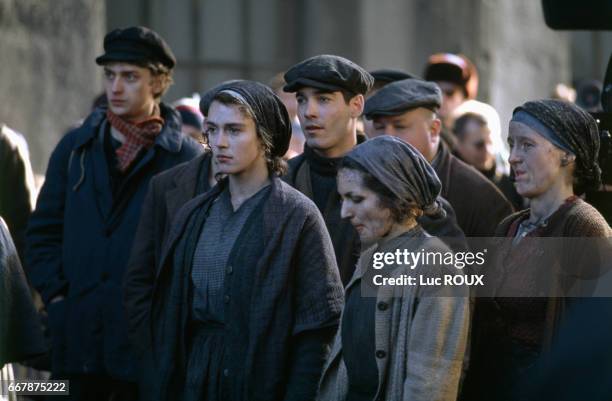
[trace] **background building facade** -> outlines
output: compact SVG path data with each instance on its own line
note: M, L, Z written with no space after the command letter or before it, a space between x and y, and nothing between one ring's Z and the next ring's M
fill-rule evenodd
M102 50L103 35L110 29L132 25L146 25L156 30L169 42L178 60L173 85L164 100L169 101L203 91L226 79L245 78L266 82L276 73L309 56L324 53L339 54L355 61L368 69L399 68L420 76L429 54L440 51L463 53L476 63L480 75L479 100L489 102L499 110L504 130L513 107L528 99L549 97L556 83L569 83L588 78L602 79L612 46L612 34L608 32L568 32L554 31L545 26L540 2L530 0L324 0L112 0L0 0L0 53L4 62L0 71L1 121L24 134L29 141L34 171L43 174L51 151L65 131L88 113L94 97L102 91L101 72L93 60Z

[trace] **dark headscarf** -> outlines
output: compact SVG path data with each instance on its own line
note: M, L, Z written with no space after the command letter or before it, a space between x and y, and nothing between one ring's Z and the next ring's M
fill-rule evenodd
M271 135L272 139L272 147L271 152L273 157L282 157L288 150L291 137L291 122L287 110L282 102L269 87L258 82L245 80L226 82L217 87L209 102L201 103L203 115L208 115L208 110L215 97L221 93L228 94L249 108L253 113L258 129L263 129Z
M574 104L557 100L538 100L527 102L513 111L512 121L520 122L530 127L559 148L576 156L576 169L574 174L578 182L577 193L587 189L597 189L601 182L601 170L598 163L598 156L600 145L599 133L596 121L590 114Z
M398 138L393 136L383 135L367 141L357 146L345 156L358 164L381 183L400 200L410 200L415 202L427 216L445 213L436 200L441 190L441 183L432 167L414 147Z

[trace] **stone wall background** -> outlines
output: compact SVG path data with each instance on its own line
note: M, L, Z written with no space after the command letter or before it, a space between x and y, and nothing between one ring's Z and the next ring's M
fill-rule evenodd
M101 49L105 26L105 2L97 0L0 0L0 121L25 135L28 141L33 167L36 173L44 173L50 153L66 130L88 112L93 99L100 89L101 76L95 66L94 59Z
M491 103L500 113L504 132L513 107L528 99L548 97L556 83L588 78L602 79L612 47L612 32L564 32L551 30L545 26L540 2L532 0L153 0L0 0L0 51L2 63L0 70L0 121L23 133L28 139L34 171L44 174L50 153L68 127L87 114L93 99L102 89L100 71L93 60L101 53L104 34L112 28L141 24L149 26L162 34L174 50L178 60L174 85L164 99L169 102L205 90L225 79L244 78L264 81L302 59L319 53L334 53L350 58L368 69L399 68L420 75L430 53L442 51L464 53L476 63L480 74L479 100Z

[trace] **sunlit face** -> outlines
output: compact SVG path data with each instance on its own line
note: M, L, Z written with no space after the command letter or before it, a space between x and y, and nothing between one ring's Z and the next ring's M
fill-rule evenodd
M379 196L364 185L362 173L356 170L343 168L338 171L338 191L342 199L341 218L348 218L358 233L363 244L368 244L377 241L390 233L394 225L394 221L390 210L380 206Z
M308 146L327 157L338 157L350 149L354 144L355 119L361 114L363 107L363 95L354 96L347 105L341 91L327 92L309 87L299 89L296 95L298 106L298 117Z
M433 112L424 108L416 108L399 115L393 116L378 116L373 118L373 125L376 136L386 134L398 137L413 146L429 161L433 160L439 144L439 139L440 121L434 117Z
M233 175L240 175L246 173L251 173L255 170L267 169L264 150L258 137L254 120L247 115L236 105L227 105L214 100L209 109L206 125L209 144L212 150L218 173Z
M437 81L436 84L441 88L443 96L443 100L442 105L439 112L440 117L444 119L451 116L452 112L460 105L465 101L465 95L461 87L455 83L444 81Z
M488 171L492 169L495 162L495 158L490 130L486 125L483 125L474 120L469 120L465 125L463 134L458 142L458 150L465 162L473 166L480 171Z
M108 99L108 106L113 113L130 122L138 122L143 120L150 116L156 101L153 94L160 92L160 80L154 79L149 69L126 63L118 63L104 64L104 84L106 95Z
M521 196L531 199L544 195L554 186L558 185L566 179L567 167L561 166L561 158L566 154L528 126L518 122L510 121L508 141L510 148L509 162L515 175L515 186L517 191Z

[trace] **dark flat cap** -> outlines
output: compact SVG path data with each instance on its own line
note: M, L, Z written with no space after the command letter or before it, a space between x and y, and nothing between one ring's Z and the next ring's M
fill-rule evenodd
M305 60L293 66L285 73L284 78L287 83L283 88L285 92L295 92L303 87L311 87L324 90L335 91L343 90L357 94L365 94L372 86L374 82L374 78L366 71L358 65L347 59L333 55L318 55Z
M416 79L408 79L394 82L383 87L366 101L364 110L364 114L369 120L376 116L385 116L401 114L409 110L421 107L436 110L442 105L442 94L440 88L434 83Z
M408 79L419 79L414 75L400 70L390 69L378 69L380 70L370 71L370 73L375 80L376 83L380 82L385 84L401 80Z
M176 59L170 48L160 35L150 29L145 27L136 26L123 29L116 29L110 32L105 36L104 43L104 54L96 58L96 63L102 65L111 62L159 62L170 69L174 67L176 63Z

